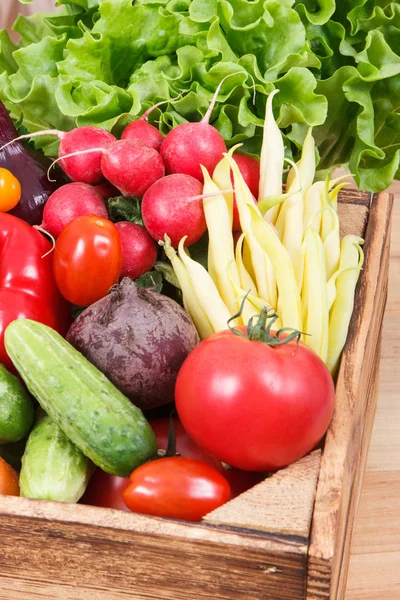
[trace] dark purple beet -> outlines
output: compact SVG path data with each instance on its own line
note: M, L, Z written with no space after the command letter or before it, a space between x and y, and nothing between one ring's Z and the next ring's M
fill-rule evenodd
M27 150L21 142L17 142L0 151L0 167L6 168L13 173L21 183L22 193L20 201L16 207L10 212L14 215L33 225L41 223L42 219L43 208L48 198L66 180L61 180L57 183L49 182L45 167L34 157L33 152ZM0 147L19 136L6 109L2 102L0 102Z
M83 311L73 323L67 335L67 340L114 383L116 387L132 400L135 405L144 410L161 406L173 401L175 384L178 372L185 358L199 342L199 336L189 316L174 300L145 288L142 288L126 277L112 292Z

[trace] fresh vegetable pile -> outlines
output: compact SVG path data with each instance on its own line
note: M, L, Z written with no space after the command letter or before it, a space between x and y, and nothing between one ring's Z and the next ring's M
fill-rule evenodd
M80 502L171 518L197 520L276 471L303 457L322 441L334 410L334 383L353 310L356 284L363 264L362 238L350 235L340 239L337 199L343 180L317 179L318 157L313 128L307 130L297 163L285 154L285 138L277 124L273 108L283 91L269 93L262 118L262 140L259 159L242 153L246 145L235 144L228 150L222 134L210 122L222 90L240 71L221 77L202 119L177 124L165 134L150 122L158 104L130 123L117 136L97 126L85 124L67 131L48 129L16 137L10 127L0 151L4 166L0 174L0 189L4 199L0 215L0 453L0 493L66 502ZM14 170L13 147L25 162L34 160L21 144L25 138L39 139L59 138L56 162L64 173L54 185L57 189L32 205L33 217L28 213L30 190L36 190L47 168L36 162L37 176L29 185ZM24 219L5 213L24 203ZM70 32L79 10L74 8L69 14ZM54 164L46 172L51 179Z
M109 130L121 128L156 101L173 99L184 90L183 96L152 116L163 133L181 123L201 120L219 81L227 74L235 74L225 84L212 120L229 147L243 141L245 151L258 154L261 146L261 130L266 98L275 88L280 90L276 108L279 125L285 134L286 151L296 159L309 126L315 127L315 138L321 158L320 170L347 163L361 190L382 191L399 172L400 142L400 51L399 47L400 9L397 1L365 0L273 0L250 2L246 0L185 0L181 3L162 0L60 0L61 8L57 14L37 14L29 18L20 16L13 27L22 37L17 45L12 44L5 30L0 35L0 96L13 116L30 132L51 128L66 130L83 125L96 125ZM48 154L56 154L57 146L50 137L36 142Z

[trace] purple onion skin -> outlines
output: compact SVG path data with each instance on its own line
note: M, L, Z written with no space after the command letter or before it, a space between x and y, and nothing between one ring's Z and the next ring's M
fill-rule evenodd
M10 213L33 225L41 225L43 208L50 195L59 187L66 182L62 176L56 175L58 181L54 183L48 180L46 169L29 149L28 151L21 142L16 142L0 152L0 167L8 169L19 180L22 190L20 202ZM7 110L2 102L0 102L0 147L18 137L18 133L12 122Z

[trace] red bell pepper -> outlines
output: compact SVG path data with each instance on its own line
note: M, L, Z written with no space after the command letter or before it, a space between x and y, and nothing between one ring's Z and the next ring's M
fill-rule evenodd
M12 364L6 352L4 344L4 332L9 323L18 318L27 318L38 321L55 329L64 336L69 323L69 306L59 293L54 279L51 253L44 256L51 248L51 244L44 236L31 226L17 217L2 213L0 217L0 362L13 370Z

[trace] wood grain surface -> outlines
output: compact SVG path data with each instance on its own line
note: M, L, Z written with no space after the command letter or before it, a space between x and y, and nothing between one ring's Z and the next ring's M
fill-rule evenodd
M394 205L388 299L383 330L379 399L367 462L365 478L358 513L356 519L346 596L346 600L400 600L400 183L392 189L396 194Z
M333 419L328 432L322 459L311 533L307 590L307 600L343 600L348 569L351 537L361 486L368 446L374 418L378 387L377 377L379 368L381 328L387 293L387 273L389 262L389 239L387 235L391 216L392 198L391 194L381 194L372 202L365 239L365 266L356 297L357 312L353 316L336 388L336 404Z

